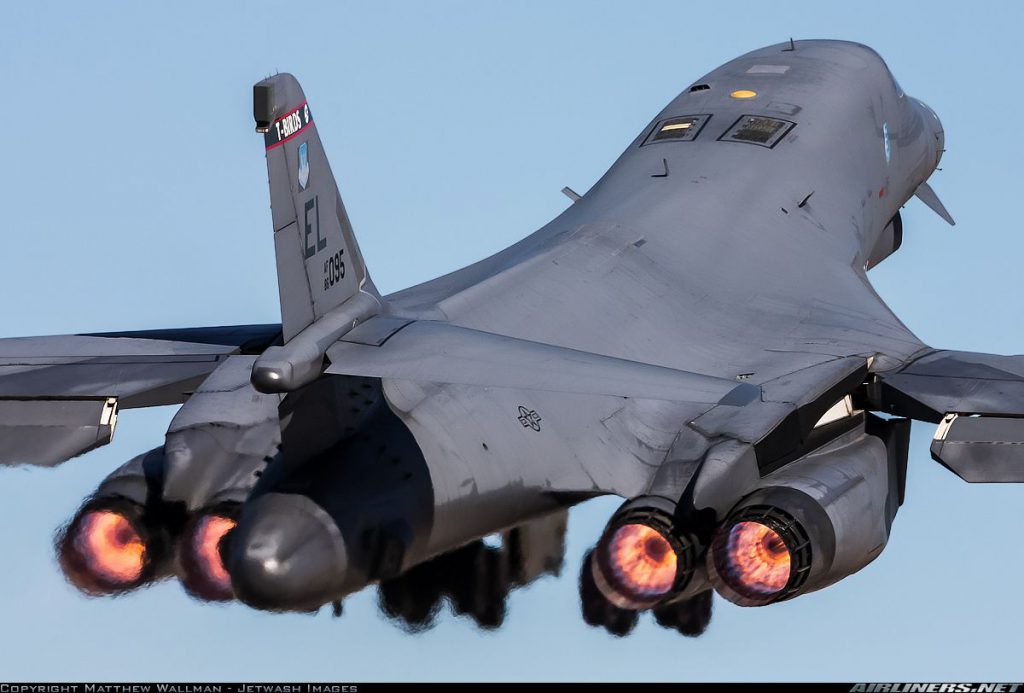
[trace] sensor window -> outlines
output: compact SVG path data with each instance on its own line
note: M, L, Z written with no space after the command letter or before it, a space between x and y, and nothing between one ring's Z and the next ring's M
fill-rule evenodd
M751 115L745 115L740 117L726 133L719 138L721 140L747 143L772 148L796 125L792 122L763 116Z
M711 116L706 115L699 115L676 117L661 121L655 127L645 144L668 141L691 141L696 138L700 131Z

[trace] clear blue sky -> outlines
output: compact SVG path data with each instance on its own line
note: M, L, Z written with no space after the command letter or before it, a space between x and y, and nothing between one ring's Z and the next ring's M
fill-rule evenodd
M426 3L17 3L5 8L0 28L4 143L0 182L0 287L3 336L276 321L278 312L263 148L251 120L251 84L277 69L301 78L371 271L381 290L393 291L479 259L534 231L567 205L561 187L585 191L656 112L693 79L739 53L789 38L844 38L868 43L884 56L906 91L932 105L945 124L948 151L933 184L959 223L952 230L915 200L905 210L905 247L870 275L881 294L921 338L935 346L1005 353L1024 352L1019 285L1024 244L1020 224L1023 5L1016 3L846 3L443 2ZM1024 487L967 485L929 459L930 425L915 424L907 498L885 553L868 568L823 592L764 609L740 609L717 599L715 618L705 637L690 641L645 619L631 637L618 640L581 623L575 584L579 561L618 502L607 498L582 506L571 517L566 574L513 594L506 628L487 634L448 614L426 635L408 636L377 615L373 590L348 600L345 616L272 616L237 606L200 606L169 582L117 600L83 598L63 582L52 555L52 533L115 465L160 442L172 409L124 412L115 442L56 471L0 468L0 679L517 679L755 679L1021 680Z

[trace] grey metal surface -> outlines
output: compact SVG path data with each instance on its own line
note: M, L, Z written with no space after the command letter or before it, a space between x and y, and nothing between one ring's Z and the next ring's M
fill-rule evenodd
M238 350L237 346L141 339L80 336L55 336L0 339L0 398L118 397L123 408L178 403L228 355Z
M288 341L302 330L359 292L378 295L369 278L319 136L310 106L297 80L285 72L268 78L254 86L254 105L259 104L265 112L256 114L258 131L264 131L278 272L284 340Z
M268 347L257 359L252 368L252 383L260 392L292 392L315 381L323 372L325 355L328 348L353 329L377 314L381 307L379 299L373 294L360 291L329 310L301 332L291 337L283 345Z
M52 466L106 444L112 439L116 423L116 399L45 400L32 401L0 399L0 464L14 465L29 464Z
M931 209L950 225L955 227L955 221L930 185L925 180L918 188L915 192L915 196Z
M154 340L238 347L242 354L259 353L281 339L282 329L280 324L255 324L251 325L237 325L191 328L175 328L119 332L97 333L85 336Z
M759 389L753 385L534 342L433 321L415 321L395 332L380 347L343 340L327 350L332 364L326 369L328 373L448 383L584 394L596 394L698 402L716 404L725 399L739 406L759 398Z
M55 464L109 442L114 432L113 423L100 424L100 412L108 398L119 409L182 403L228 355L239 352L246 343L264 344L278 331L272 326L238 327L193 330L186 335L170 330L159 336L191 336L201 341L193 342L121 336L89 336L75 335L0 339L0 463ZM209 343L220 337L226 344Z
M821 556L821 563L814 566L808 587L813 590L826 586L862 568L880 554L888 540L889 524L886 514L886 501L891 490L886 449L881 440L858 430L840 438L800 460L764 478L759 486L763 489L784 489L802 492L822 506L828 517L834 552Z
M106 476L90 499L125 499L139 506L143 506L152 499L155 484L161 477L164 460L164 450L161 446L135 456Z
M246 499L268 461L276 455L281 444L281 430L278 408L282 399L280 395L258 393L250 385L250 375L255 356L230 356L202 384L177 413L169 426L164 446L166 460L162 495L169 502L180 501L191 511L228 502L241 502Z
M549 224L491 258L390 296L380 297L369 278L303 92L292 75L278 74L254 86L254 116L266 150L282 316L280 343L273 325L111 336L0 340L0 397L115 397L126 406L180 401L199 386L168 431L161 500L193 510L218 498L242 500L239 525L222 552L240 598L263 609L310 609L378 580L393 586L405 571L456 554L486 535L521 526L597 494L618 494L636 504L669 503L696 556L733 512L756 500L788 508L806 526L813 548L811 590L864 567L882 550L905 488L907 421L884 422L870 410L938 422L949 412L993 415L952 424L936 455L967 479L1006 480L1020 469L1015 452L994 463L998 446L1015 449L1022 436L1010 417L1024 417L1024 358L932 351L905 327L872 288L865 272L899 249L902 240L900 209L914 194L953 223L928 181L946 146L941 123L928 106L902 93L880 56L866 46L842 41L797 41L761 48L711 71L661 109L596 184ZM706 627L708 573L700 566L668 619L696 617ZM66 448L39 452L52 460L83 444L76 437Z
M891 412L937 423L948 413L1024 416L1024 356L1002 356L990 354L939 350L929 350L923 355L901 368L878 375L878 389L875 396L880 400L880 407Z
M723 66L697 81L713 86L708 90L681 94L653 120L696 112L714 114L695 141L640 145L651 128L647 127L591 191L554 221L512 248L470 267L389 298L396 314L439 316L469 327L727 378L748 372L755 383L802 368L808 355L842 356L883 353L900 361L922 347L872 291L861 268L878 235L929 172L919 162L934 157L935 142L914 102L897 96L883 62L869 49L846 43L800 42L795 52L784 53L781 46L762 49ZM717 140L744 112L782 113L781 104L792 104L785 116L798 123L772 150ZM745 72L760 62L790 66L784 75ZM884 121L898 136L887 164L881 134ZM742 87L759 90L754 100L730 99L729 91ZM665 158L671 174L656 177ZM804 208L796 206L813 191Z
M951 416L940 427L936 438L931 445L931 453L934 458L966 481L971 482L1024 483L1024 419L993 416Z

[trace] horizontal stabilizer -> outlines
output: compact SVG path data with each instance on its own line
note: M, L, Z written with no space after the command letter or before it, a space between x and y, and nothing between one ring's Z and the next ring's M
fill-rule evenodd
M947 416L939 427L931 447L932 457L968 482L1007 483L1024 483L1024 419L986 416L961 416L952 414Z
M981 353L935 350L924 355L898 370L877 374L876 388L873 398L878 409L899 416L938 423L949 413L1014 416L1024 418L1024 356L1005 356Z
M331 362L326 373L494 387L504 387L583 394L593 394L715 404L720 403L742 405L758 397L761 389L749 384L480 331L434 321L403 321L392 318L374 318L354 329L326 352Z

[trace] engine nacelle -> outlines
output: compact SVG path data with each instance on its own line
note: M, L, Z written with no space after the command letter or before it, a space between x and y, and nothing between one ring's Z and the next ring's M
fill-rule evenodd
M903 420L885 421L872 417L867 423L889 441L858 428L764 478L758 488L739 502L719 527L707 555L708 574L717 591L732 602L747 606L760 606L823 588L861 569L880 554L888 540L891 523L900 502L902 484L901 457L905 462L905 439L910 429Z
M280 396L260 394L248 382L255 356L231 356L215 369L177 412L167 432L165 444L165 469L162 493L164 500L170 503L183 503L191 513L224 503L240 503L246 499L269 460L277 454L281 444L281 425L279 419Z
M901 215L897 213L881 232L876 240L869 256L865 262L864 269L872 269L901 248L903 237L903 227Z

